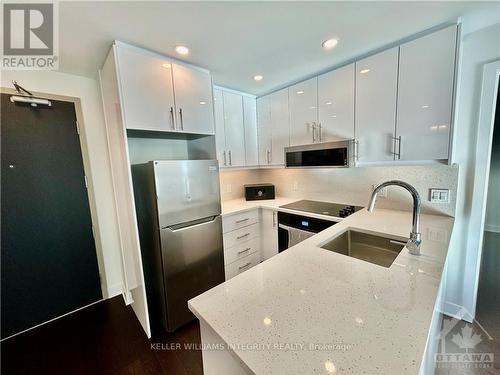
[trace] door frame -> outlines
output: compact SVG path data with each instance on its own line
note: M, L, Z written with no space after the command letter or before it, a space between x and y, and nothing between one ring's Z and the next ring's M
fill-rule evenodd
M33 96L50 100L68 102L74 104L77 122L76 126L79 133L79 140L83 163L83 167L87 182L87 195L89 202L92 226L92 230L94 239L99 274L102 299L103 300L108 298L107 283L104 263L102 243L97 212L97 207L95 197L95 190L90 162L88 147L88 141L86 133L86 128L84 124L83 115L80 98L67 96L44 93L32 91ZM3 87L0 87L0 94L20 95L15 89ZM37 326L28 329L37 328ZM74 311L82 309L80 308ZM40 324L45 324L46 322ZM69 313L62 315L63 316Z
M484 233L487 203L489 180L492 145L495 119L495 115L496 108L497 94L500 78L500 60L498 60L484 65L483 70L481 96L479 112L477 138L474 168L475 166L475 173L468 236L467 248L472 250L477 249L477 253L475 269L473 298L471 314L474 318L476 311L477 299Z

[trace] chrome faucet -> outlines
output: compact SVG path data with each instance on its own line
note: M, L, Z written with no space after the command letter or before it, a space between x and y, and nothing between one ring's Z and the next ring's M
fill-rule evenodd
M375 205L378 192L385 187L393 185L402 187L409 191L413 198L413 212L412 229L408 240L406 246L408 249L410 254L416 255L420 255L421 234L420 231L420 221L421 199L416 189L411 185L403 181L397 180L392 180L380 184L376 186L372 193L368 207L368 212L373 212Z

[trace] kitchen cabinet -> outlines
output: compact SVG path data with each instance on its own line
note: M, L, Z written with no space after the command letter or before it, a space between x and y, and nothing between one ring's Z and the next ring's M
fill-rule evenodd
M126 46L118 45L116 49L116 61L119 71L122 106L124 117L124 122L127 129L134 129L158 131L176 131L174 116L175 109L172 70L170 61Z
M284 165L284 148L289 146L289 106L288 89L283 89L269 95L270 103L269 102L270 112L271 138L271 142L270 165Z
M202 134L214 134L211 74L204 69L175 62L168 58L139 48L116 42L117 57L116 59L117 71L120 83L119 87L126 129L158 131L180 132Z
M299 83L289 87L290 115L290 145L293 146L313 143L319 141L318 114L318 94L317 77Z
M208 72L195 67L191 67L186 65L172 64L176 109L177 129L185 132L201 134L214 134L212 98L212 83L211 76Z
M278 226L277 211L270 209L266 209L262 208L261 211L261 246L261 261L263 261L270 258L278 253Z
M224 118L225 138L227 166L232 167L238 167L245 166L245 142L243 116L243 100L242 96L228 91L223 91L222 95L223 97Z
M224 116L223 91L219 89L214 89L214 106L215 128L215 134L216 152L218 163L220 168L223 168L227 164L226 155L226 141L225 137Z
M258 157L258 143L257 120L257 114L256 99L252 97L243 96L244 131L245 147L245 152L246 166L255 166L259 164Z
M284 165L284 148L289 146L289 119L288 96L288 89L283 89L263 97L258 98L257 103L259 138L259 164L264 166L271 165Z
M452 118L457 27L451 26L400 46L398 100L398 107L396 133L397 141L397 152L396 159L405 160L417 160L448 159L448 155Z
M257 99L257 114L258 136L258 157L259 165L264 166L272 164L270 158L272 145L271 138L272 137L271 130L270 107L270 99L269 94L268 96L264 96Z
M214 104L216 135L216 142L217 156L220 168L229 167L236 167L253 166L258 165L258 152L256 98L218 87L214 87Z
M350 139L354 139L354 109L355 71L355 64L353 63L348 65L324 74L318 77L318 97L319 123L318 136L319 142L329 142Z
M394 137L396 122L396 111L398 68L398 46L356 62L355 117L355 137L357 142L357 162L377 162L394 160L394 151L395 141Z

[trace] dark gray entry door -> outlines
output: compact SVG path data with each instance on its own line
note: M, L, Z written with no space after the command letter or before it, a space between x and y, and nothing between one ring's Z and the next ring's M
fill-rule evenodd
M82 157L76 123L75 103L60 101L52 101L52 107L23 105L10 102L10 94L1 94L1 337L4 338L94 302L102 299L89 204L85 182Z

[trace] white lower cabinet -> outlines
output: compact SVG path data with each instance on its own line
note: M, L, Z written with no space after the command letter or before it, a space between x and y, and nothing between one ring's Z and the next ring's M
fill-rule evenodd
M278 224L277 211L270 209L266 209L262 208L261 211L261 218L260 225L261 229L260 233L261 237L261 260L263 261L277 254L278 254Z
M260 262L261 252L259 217L259 209L255 209L223 217L223 234L224 252L225 276L227 280L251 268Z

